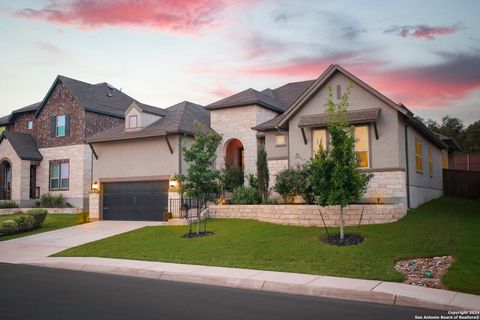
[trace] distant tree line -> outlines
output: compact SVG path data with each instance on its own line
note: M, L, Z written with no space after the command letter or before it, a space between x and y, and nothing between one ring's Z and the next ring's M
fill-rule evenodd
M475 153L480 152L480 119L467 127L464 126L463 121L457 118L448 116L444 116L440 122L430 119L426 120L422 118L417 116L416 118L421 121L430 129L435 132L454 138L459 144L462 148L462 151L468 153Z

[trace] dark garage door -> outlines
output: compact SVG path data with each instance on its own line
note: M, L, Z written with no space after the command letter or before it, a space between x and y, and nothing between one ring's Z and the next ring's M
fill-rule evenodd
M141 221L154 220L158 221L163 220L163 215L168 209L168 180L163 181L150 181L128 182L103 183L103 220L137 220Z

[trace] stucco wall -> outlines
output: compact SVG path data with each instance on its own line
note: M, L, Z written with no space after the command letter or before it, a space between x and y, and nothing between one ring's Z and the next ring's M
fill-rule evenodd
M323 226L322 218L319 211L319 207L312 205L220 205L209 207L209 217L219 218L252 219L261 221L279 224L303 226ZM394 222L405 216L406 212L401 204L391 204L389 205L355 205L349 206L344 209L344 219L345 225L358 225L363 211L363 216L360 224L378 224ZM326 226L339 226L339 206L323 207L322 212Z
M400 164L399 155L397 111L364 89L352 83L348 78L338 72L329 80L327 84L320 89L291 119L289 123L289 134L290 142L289 151L290 165L292 166L296 163L302 161L296 157L297 153L302 159L307 160L312 156L312 130L308 128L305 129L307 140L307 145L304 144L302 134L298 124L301 116L306 115L324 113L328 94L327 85L331 85L335 89L339 84L342 88L342 92L350 85L352 84L351 92L348 110L364 109L369 108L380 107L381 111L377 123L379 139L375 140L373 125L369 126L370 144L370 168L398 168Z
M215 110L211 110L211 127L217 132L222 135L222 139L221 144L217 152L217 168L224 167L226 146L231 139L237 139L241 141L244 147L245 163L245 174L256 173L256 164L257 144L256 131L252 130L251 128L276 116L275 112L266 109L258 106L247 106Z
M283 131L269 131L265 132L265 147L267 154L267 158L270 159L288 159L288 137L289 135L287 130L287 132ZM276 146L276 135L278 135L279 134L284 134L286 139L286 145L282 146Z
M93 160L93 178L97 181L103 181L115 179L119 181L125 178L141 178L162 177L167 179L173 175L179 172L180 154L178 136L170 136L169 140L174 153L172 154L169 149L165 137L158 137L154 138L94 143L93 146L99 158Z

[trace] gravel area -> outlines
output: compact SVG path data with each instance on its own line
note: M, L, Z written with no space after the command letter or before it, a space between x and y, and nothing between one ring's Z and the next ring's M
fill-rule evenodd
M405 275L405 279L403 283L421 286L431 288L437 288L442 289L444 288L441 279L455 259L451 256L441 256L443 257L422 258L399 261L395 264L395 269Z

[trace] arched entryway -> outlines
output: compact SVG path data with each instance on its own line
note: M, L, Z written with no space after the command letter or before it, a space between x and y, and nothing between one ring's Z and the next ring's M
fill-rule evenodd
M10 200L11 198L12 170L10 161L6 159L2 159L0 163L0 200Z
M245 160L244 147L241 141L237 139L231 139L226 143L225 148L225 165L231 167L235 167L240 168L244 171L245 164Z

